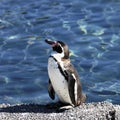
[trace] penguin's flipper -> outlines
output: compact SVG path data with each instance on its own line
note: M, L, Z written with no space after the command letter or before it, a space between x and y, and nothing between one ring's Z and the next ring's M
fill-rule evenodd
M49 78L48 85L48 90L49 96L52 97L50 98L54 100L55 98L55 92L51 83L50 79Z
M75 90L74 92L75 88L74 90L75 86L76 83L74 82L76 82L74 78L71 74L72 73L69 73L68 78L68 89L70 97L71 100L73 105L76 106L75 95Z
M65 66L66 70L64 72L68 82L68 89L71 101L74 106L77 106L78 104L78 99L80 95L81 97L81 87L80 83L79 76L73 65L70 63L69 63Z

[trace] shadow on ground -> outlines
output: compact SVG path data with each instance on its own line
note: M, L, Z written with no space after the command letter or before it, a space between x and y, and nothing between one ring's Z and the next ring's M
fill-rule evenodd
M2 107L0 107L0 112L16 113L23 113L27 112L32 113L30 112L35 113L48 113L57 112L55 113L60 112L62 111L59 111L59 108L63 105L60 103L50 103L46 105L34 104L28 104L14 105L9 105L11 106L7 105L6 105Z

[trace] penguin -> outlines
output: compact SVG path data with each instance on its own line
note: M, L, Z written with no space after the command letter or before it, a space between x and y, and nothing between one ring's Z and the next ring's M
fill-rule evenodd
M55 95L56 93L61 103L72 105L70 106L74 107L78 106L85 102L86 98L86 96L82 91L82 87L80 81L80 79L78 73L73 65L70 60L69 55L69 50L68 45L61 41L56 41L48 39L46 39L45 42L52 46L53 51L48 59L48 74L49 78L48 85L48 91L50 98L54 100L55 99Z

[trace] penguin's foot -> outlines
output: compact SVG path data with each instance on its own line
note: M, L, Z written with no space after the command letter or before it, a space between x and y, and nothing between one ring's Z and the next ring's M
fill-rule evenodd
M67 106L60 107L60 109L66 109L67 110L73 108L73 106L69 105Z
M66 110L72 109L74 107L70 105L68 105L66 106L60 107L58 111L61 112L65 111Z

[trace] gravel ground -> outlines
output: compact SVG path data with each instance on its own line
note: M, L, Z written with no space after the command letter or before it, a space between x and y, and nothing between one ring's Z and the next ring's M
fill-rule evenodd
M104 102L99 102L97 103L86 103L78 107L67 110L60 110L60 106L62 106L58 103L53 103L45 105L31 104L22 104L14 105L4 104L0 104L0 120L120 120L120 105L113 105L112 103Z

